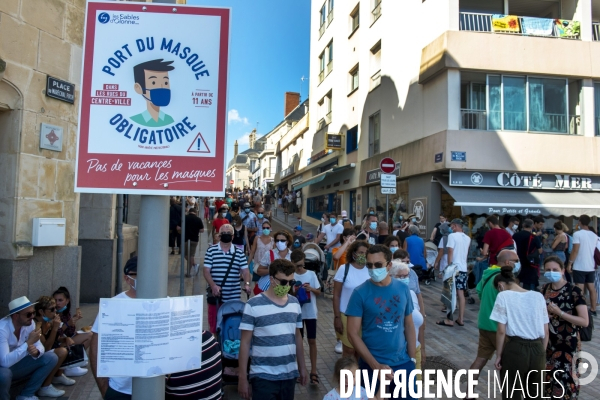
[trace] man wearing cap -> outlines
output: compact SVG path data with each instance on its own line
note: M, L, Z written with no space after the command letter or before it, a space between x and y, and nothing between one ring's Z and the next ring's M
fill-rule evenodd
M97 376L98 339L99 320L97 316L92 328L93 335L89 351L89 363L99 389L104 400L127 400L131 399L132 387L132 377L115 377L105 378ZM128 260L124 267L124 278L129 286L128 290L120 293L113 298L135 299L137 297L136 292L137 270L137 255Z
M292 245L293 249L301 249L306 242L305 238L302 234L302 226L298 225L293 230L293 240Z
M343 225L344 229L353 229L354 227L354 222L350 219L348 217L347 212L346 210L342 210L341 213L341 224Z
M39 390L40 395L52 397L59 397L64 395L65 391L55 389L52 385L42 388L42 383L55 367L58 361L57 355L52 352L46 353L44 347L39 340L41 333L40 329L36 330L33 320L35 314L34 305L24 296L9 302L9 315L0 321L0 400L9 400L9 391L12 379L19 379L30 376L28 382L16 400L30 400L37 399L34 394Z

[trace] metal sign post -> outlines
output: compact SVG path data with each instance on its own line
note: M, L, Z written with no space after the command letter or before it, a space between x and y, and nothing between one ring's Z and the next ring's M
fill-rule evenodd
M164 244L168 243L168 232L167 228L169 221L169 196L158 196L142 195L139 227L138 270L138 275L136 283L137 298L151 299L167 297L168 271L168 247ZM165 377L161 375L156 377L146 378L133 378L132 389L132 400L151 400L164 398L165 386Z
M184 297L185 293L185 245L186 241L185 234L185 219L186 213L185 211L187 199L184 195L181 198L181 205L182 209L181 216L182 220L181 225L181 231L179 247L180 247L180 282L180 290L179 295Z

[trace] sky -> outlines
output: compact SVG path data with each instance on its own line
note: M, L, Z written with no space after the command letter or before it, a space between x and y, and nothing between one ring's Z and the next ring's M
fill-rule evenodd
M284 95L285 91L300 92L302 83L302 101L308 97L308 81L301 82L301 77L309 78L310 10L310 0L188 0L186 4L222 7L228 7L232 9L230 48L228 103L227 162L233 157L235 141L237 138L240 152L248 149L248 136L252 129L257 128L257 137L264 136L284 119Z

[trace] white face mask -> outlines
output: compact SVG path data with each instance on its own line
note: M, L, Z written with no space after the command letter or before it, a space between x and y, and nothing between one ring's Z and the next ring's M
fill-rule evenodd
M276 246L279 251L285 251L283 250L287 249L287 242L278 242L277 241Z
M132 276L127 275L129 279L131 279L133 281L133 285L130 286L135 290L136 290L137 279L130 277Z

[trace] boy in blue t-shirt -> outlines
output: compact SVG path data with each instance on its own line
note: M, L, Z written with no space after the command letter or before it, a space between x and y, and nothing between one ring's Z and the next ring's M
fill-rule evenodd
M392 253L388 248L382 245L374 245L369 248L367 255L367 267L371 279L357 287L351 296L346 312L348 319L348 336L360 358L359 367L368 370L371 377L373 370L389 369L393 371L405 370L407 379L416 365L416 334L412 317L413 306L408 286L397 280L390 277L388 273L391 266ZM390 392L393 393L395 386L391 377ZM359 333L362 327L362 337ZM410 382L413 387L415 382Z

